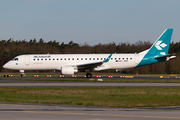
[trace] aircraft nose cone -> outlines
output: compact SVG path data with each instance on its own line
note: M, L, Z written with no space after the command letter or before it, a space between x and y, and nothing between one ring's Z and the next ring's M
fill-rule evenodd
M3 65L3 68L6 69L8 68L9 64L7 63Z

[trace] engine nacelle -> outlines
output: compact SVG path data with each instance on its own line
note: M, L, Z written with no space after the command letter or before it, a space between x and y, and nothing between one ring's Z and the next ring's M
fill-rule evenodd
M74 74L78 72L77 68L73 67L61 67L61 74L66 75L70 75Z

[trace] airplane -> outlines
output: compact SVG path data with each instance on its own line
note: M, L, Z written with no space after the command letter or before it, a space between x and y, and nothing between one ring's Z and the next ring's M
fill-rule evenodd
M160 62L167 61L176 57L175 55L169 54L168 53L170 43L173 30L174 29L166 29L154 43L150 48L146 50L139 53L131 54L118 54L114 53L108 54L31 54L21 55L17 56L8 62L3 65L3 68L13 70L19 70L21 74L21 78L25 76L25 70L60 70L62 75L72 75L78 72L86 72L86 76L87 78L91 78L92 76L91 72L94 71L98 71L114 69L114 70L119 71L123 69L140 67L143 66Z

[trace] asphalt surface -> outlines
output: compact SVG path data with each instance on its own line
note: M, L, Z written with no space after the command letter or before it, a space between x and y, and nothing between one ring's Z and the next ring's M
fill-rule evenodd
M23 78L18 75L12 75L12 77L4 77L4 79L18 79L16 78L22 79L26 78L33 79L39 78L46 79L102 79L100 78L105 79L136 79L151 80L180 80L180 77L178 76L163 76L163 78L160 78L160 75L152 75L154 76L148 75L133 75L135 76L129 75L121 76L113 75L115 76L107 75L95 75L91 78L87 78L83 75L71 75L73 76L67 75L63 77L58 77L59 75L47 75L47 76L49 76L51 77L47 77L46 76L46 75L37 75L39 76L37 77L33 77L33 75L25 75L27 76Z
M69 119L78 120L153 120L160 120L160 119L164 120L180 119L180 106L165 107L139 108L114 108L94 107L78 106L56 105L52 105L30 104L25 104L17 103L19 104L7 103L0 103L0 120L47 120L51 119L56 120L71 120ZM10 77L8 78L3 79L5 80L0 80L0 87L180 87L180 83L130 83L110 82L73 82L51 81L30 81L16 80L12 80L17 77ZM146 79L150 79L154 80L154 78L148 78ZM57 77L56 77L55 79L62 79ZM172 78L173 80L177 80L178 79ZM141 79L145 79L147 78L143 78Z
M179 116L180 111L180 107L170 107L150 108L111 108L95 107L75 106L55 105L43 105L37 104L39 105L33 104L18 104L4 103L0 103L0 119L3 120L38 120L47 120L51 119L56 120L71 120L69 119L78 120L153 120L157 120L161 119L164 120L180 119L180 114Z
M49 77L42 77L44 76L39 77L35 77L27 76L23 78L15 76L11 77L7 77L3 78L5 80L0 80L0 87L52 87L56 88L65 87L180 87L180 83L138 83L131 83L113 82L90 82L88 78L84 78L81 76L69 78L60 78L54 75L55 76ZM135 78L118 78L118 76L112 76L115 78L107 78L110 79L118 79L122 80L127 79L137 79L153 80L157 79L164 80L179 80L179 78L174 78L176 77L170 78L155 78L153 77L149 78L145 77ZM87 79L87 82L81 82L75 81L71 82L67 80L68 81L60 81L64 79ZM35 80L39 78L44 79L48 79L48 81L41 81ZM89 78L97 81L97 79L104 79L102 75L101 78ZM27 81L29 80L23 80L26 79L30 79L29 78L34 80ZM108 76L103 76L106 77ZM17 79L18 77L18 81Z
M98 87L96 88L101 87L180 87L180 83L114 83L100 82L102 83L98 82L64 82L60 83L0 83L0 87L50 87L54 88L71 87L80 87L84 88L89 87Z

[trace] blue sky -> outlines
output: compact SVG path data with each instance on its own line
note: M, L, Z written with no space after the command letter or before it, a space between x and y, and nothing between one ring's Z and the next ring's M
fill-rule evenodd
M173 34L172 41L176 42L180 42L180 0L0 0L0 40L5 39L13 38L15 40L21 40L25 39L27 41L36 38L38 41L41 37L46 42L54 40L67 43L72 40L73 42L81 44L87 43L91 45L99 44L100 43L104 44L108 43L115 42L116 44L124 42L134 43L140 40L145 41L149 41L153 43L166 28L173 28L174 30Z

